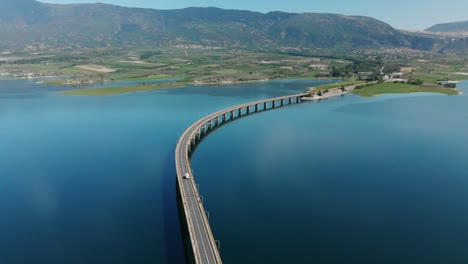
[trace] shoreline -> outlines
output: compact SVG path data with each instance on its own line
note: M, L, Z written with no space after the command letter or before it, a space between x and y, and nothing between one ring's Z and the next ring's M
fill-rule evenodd
M344 87L344 91L339 88L335 88L329 89L326 93L319 95L317 95L313 88L309 89L308 93L313 96L309 97L303 97L300 99L307 101L316 101L318 100L331 98L341 96L349 93L353 91L356 87L356 85L350 85Z
M143 89L140 88L133 91L117 92L118 93L129 93L150 90L180 88L188 86L224 86L266 82L272 81L291 80L308 80L310 81L319 80L315 78L275 78L271 79L266 79L242 81L225 81L220 83L214 82L210 83L188 82L174 86L175 85L169 85L165 87L164 83L173 83L173 81L158 83L157 88ZM372 84L376 84L376 82L368 82L370 83L352 84L347 86L325 89L326 90L321 89L317 90L316 87L309 87L306 93L310 94L312 96L302 97L307 101L313 101L340 96L353 92L357 87ZM85 88L88 86L83 86L59 84L56 85L75 88L80 87L80 89L68 89L57 93L71 95L75 93L79 93L86 90L91 96L94 90L100 90L109 89L109 96L115 93L110 90L121 90L117 88L128 88L134 86L146 86L155 85L152 83L145 83L138 85L122 86L111 86L103 88ZM0 78L0 80L24 80L60 77L58 76L44 76L40 77L11 77L4 79ZM131 81L131 79L127 80L121 80L109 82L103 82L108 84ZM336 84L340 84L339 79L333 78L319 78L322 80L337 80ZM457 89L451 89L452 91L456 91L457 95L462 95L465 93ZM38 85L49 84L47 80L36 82ZM378 93L381 94L389 94L393 93L390 91L386 93ZM408 91L405 93L413 93L416 91ZM148 80L155 80L161 78L156 78ZM100 93L101 96L107 94L103 93ZM441 93L437 91L432 91L435 93ZM461 81L457 81L458 84ZM83 92L81 95L85 95Z
M187 83L190 85L199 86L207 85L211 86L220 85L232 85L250 83L265 82L275 80L282 80L280 79L262 79L260 80L239 81L224 81L220 83L216 82L206 83L198 82L194 81L196 82Z
M53 75L37 76L23 76L25 75L9 76L7 75L1 76L0 80L38 79L51 79L49 80L44 80L37 82L38 84L49 85L53 85L77 88L78 87L87 88L85 87L94 85L103 84L109 84L121 82L134 81L150 81L167 78L179 78L182 80L184 79L180 77L170 77L170 76L151 78L133 78L113 80L104 80L84 79L77 81L68 80L65 82L61 82L66 79L62 79L70 76L63 75L59 75L51 74ZM307 80L311 81L328 80L334 80L338 81L342 80L338 78L318 77L307 77L299 76L299 77L269 78L255 80L237 81L224 81L214 82L192 81L186 82L187 85L200 86L216 86L218 85L223 86L243 84L253 83L257 83L280 80Z
M201 83L203 82L192 82L187 84L197 86L206 85L229 85L244 84L249 83L266 82L271 81L292 80L306 80L310 81L331 80L336 80L337 82L343 79L336 78L316 77L287 77L283 78L271 78L255 80L239 81L224 81L219 83L217 82Z
M113 95L130 93L143 92L153 91L157 90L170 89L185 87L186 85L185 83L169 82L167 83L160 83L140 85L125 86L115 87L95 88L79 89L72 89L59 92L57 94L64 95L71 95L92 96L109 96Z

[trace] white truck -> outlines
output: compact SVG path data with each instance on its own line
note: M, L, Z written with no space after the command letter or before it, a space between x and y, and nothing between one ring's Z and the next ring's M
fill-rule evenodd
M190 179L190 177L189 173L186 173L183 178L186 179Z

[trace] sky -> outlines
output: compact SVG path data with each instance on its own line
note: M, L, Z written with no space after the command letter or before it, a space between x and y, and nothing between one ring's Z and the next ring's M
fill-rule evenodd
M256 11L264 13L271 11L279 11L301 13L305 12L320 13L333 13L349 15L360 15L373 17L389 24L398 29L415 30L423 30L435 24L468 20L468 0L394 0L390 1L368 0L266 0L98 0L38 0L42 2L63 4L70 3L93 3L97 2L106 3L129 7L137 7L159 9L176 9L190 7L216 7L228 9L235 9Z

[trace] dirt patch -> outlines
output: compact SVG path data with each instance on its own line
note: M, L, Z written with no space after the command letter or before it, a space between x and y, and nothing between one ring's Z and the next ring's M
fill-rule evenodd
M151 64L140 60L133 60L131 61L116 61L119 63L126 63L141 64Z
M412 67L401 67L401 71L405 73L409 73L413 71L414 70L416 69Z
M280 64L283 62L279 60L265 61L267 60L262 60L257 62L259 64L271 65L269 64Z
M88 70L101 73L108 73L115 72L116 70L108 68L104 66L98 65L77 65L76 68L85 69L83 70Z
M462 75L468 75L468 73L464 72L454 72L451 74Z

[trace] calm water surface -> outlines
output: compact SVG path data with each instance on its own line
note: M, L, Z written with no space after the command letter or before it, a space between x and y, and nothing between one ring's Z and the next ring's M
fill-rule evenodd
M248 117L233 123L211 134L198 148L192 163L210 214L213 232L221 242L221 253L226 263L403 263L436 263L443 264L468 263L468 97L427 94L387 95L369 99L352 95L314 103L309 103ZM468 90L468 83L462 83L462 89Z
M316 83L309 81L286 81L222 87L196 87L104 97L79 97L56 95L63 87L36 85L34 80L0 81L0 263L10 264L39 263L100 263L183 263L181 236L176 206L174 148L179 136L192 123L207 114L226 107L248 101L299 92Z
M315 263L319 264L366 263L433 263L448 264L468 263L468 97L427 94L410 94L363 98L352 95L270 111L236 121L211 134L198 148L192 163L210 218L215 237L221 241L221 253L225 263ZM174 148L180 134L192 123L205 115L228 106L253 100L299 92L315 83L304 81L282 81L227 87L196 87L104 97L77 97L56 95L62 87L40 86L28 81L0 81L0 263L12 264L21 263L184 263L175 196Z

